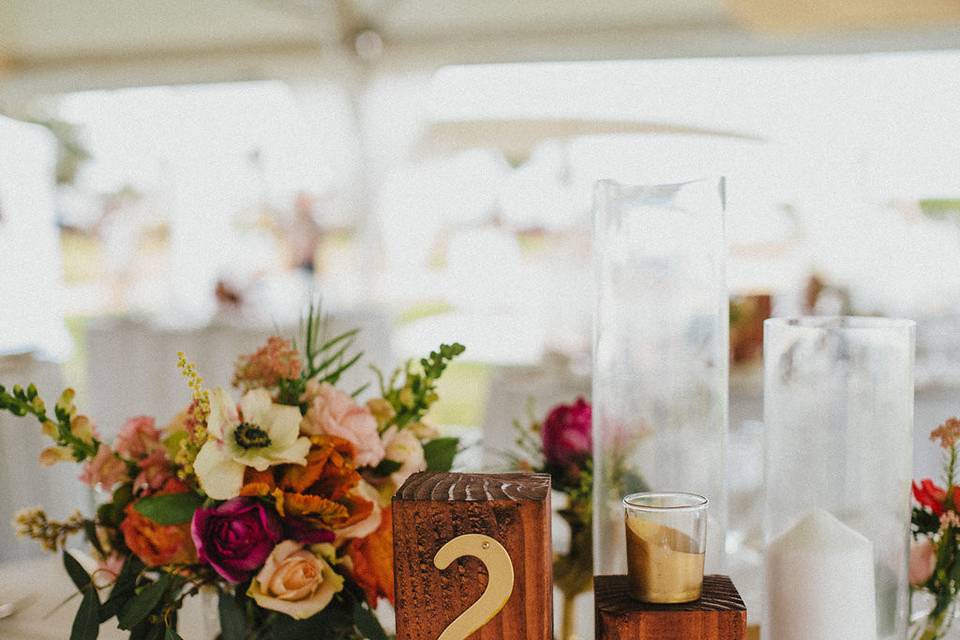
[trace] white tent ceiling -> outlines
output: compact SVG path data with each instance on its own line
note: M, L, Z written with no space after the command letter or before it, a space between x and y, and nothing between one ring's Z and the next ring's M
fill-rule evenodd
M360 64L354 49L355 36L369 29L383 41L383 55L362 64L425 68L450 63L513 61L735 55L952 48L960 46L960 6L953 0L813 0L593 0L149 0L0 0L0 92L74 89L88 87L333 74Z

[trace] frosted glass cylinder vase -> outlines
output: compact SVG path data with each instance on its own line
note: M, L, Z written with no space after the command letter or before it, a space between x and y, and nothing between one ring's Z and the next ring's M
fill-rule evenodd
M711 504L706 553L707 572L717 572L723 565L725 521L723 453L727 424L729 318L725 271L724 214L724 178L712 178L677 184L626 186L607 180L596 184L594 219L595 303L593 361L594 522L594 562L596 574L625 574L627 569L621 499L637 491L680 491L705 495Z
M908 623L908 572L914 388L913 375L915 330L913 321L844 317L766 320L764 350L765 370L766 496L765 500L766 600L763 634L766 640L808 640L812 638L843 638L847 640L904 640Z

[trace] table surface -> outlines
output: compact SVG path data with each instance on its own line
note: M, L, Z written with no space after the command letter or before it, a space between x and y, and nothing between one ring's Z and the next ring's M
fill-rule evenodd
M5 640L63 640L68 637L74 616L79 604L79 598L75 598L57 610L58 605L76 591L66 574L59 556L47 555L39 559L12 563L0 564L0 603L14 602L17 610L13 616L0 620L0 639ZM187 640L202 640L205 636L203 621L203 606L200 598L196 597L187 601L181 613L179 629L180 635ZM117 628L114 619L101 626L100 640L127 640L128 633ZM755 626L748 629L748 640L759 640L759 633Z
M58 605L77 591L66 575L60 556L50 554L35 560L10 563L0 565L0 603L13 602L17 608L11 617L0 619L0 637L4 640L63 640L69 636L72 623L81 599L77 597L58 609ZM181 636L189 640L200 640L204 637L201 597L195 597L187 601L181 614L179 629ZM101 626L100 640L126 640L128 632L118 630L115 618ZM105 595L102 591L101 601Z

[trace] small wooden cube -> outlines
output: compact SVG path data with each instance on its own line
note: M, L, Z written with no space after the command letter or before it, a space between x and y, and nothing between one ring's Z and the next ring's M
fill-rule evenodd
M439 549L458 537L478 535L490 537L506 551L514 574L510 596L501 610L493 612L485 624L467 637L471 640L550 640L553 634L550 476L545 474L493 474L419 473L410 477L393 498L393 512L397 640L437 640L457 618L476 603L488 586L488 573L479 557L464 556L444 570L438 569L434 562Z
M729 577L720 575L705 575L701 599L687 604L662 605L641 603L630 597L629 590L629 578L625 575L609 575L595 577L596 640L747 640L747 610L738 592Z

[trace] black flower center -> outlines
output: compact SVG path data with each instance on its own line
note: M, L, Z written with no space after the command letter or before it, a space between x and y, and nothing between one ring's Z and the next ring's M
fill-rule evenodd
M271 440L268 433L256 425L245 422L242 422L236 429L234 433L235 440L240 447L244 449L261 448L270 446Z

